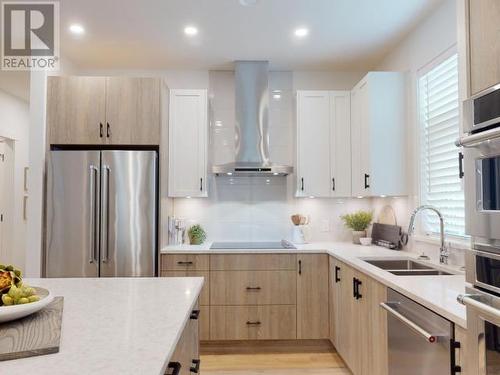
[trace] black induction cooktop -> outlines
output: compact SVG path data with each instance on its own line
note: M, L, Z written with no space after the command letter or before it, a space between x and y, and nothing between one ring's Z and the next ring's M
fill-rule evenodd
M211 245L210 249L269 249L295 249L294 245L287 241L278 241L274 242L215 242Z

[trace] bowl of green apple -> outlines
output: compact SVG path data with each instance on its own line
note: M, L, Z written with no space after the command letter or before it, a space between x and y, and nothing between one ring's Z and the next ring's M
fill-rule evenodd
M25 317L39 311L51 303L54 298L48 290L40 287L32 287L24 283L22 279L22 272L11 265L4 265L0 264L0 323L11 321Z

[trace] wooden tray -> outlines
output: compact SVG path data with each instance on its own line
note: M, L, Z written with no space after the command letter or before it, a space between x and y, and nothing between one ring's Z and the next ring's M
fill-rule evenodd
M57 297L47 306L38 312L24 318L17 320L0 324L0 361L10 360L55 353L59 351L61 331L63 307L63 297Z

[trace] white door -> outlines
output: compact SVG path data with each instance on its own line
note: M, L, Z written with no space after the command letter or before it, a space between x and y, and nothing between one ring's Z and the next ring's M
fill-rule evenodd
M298 145L297 150L298 154L297 189L297 196L329 197L331 189L330 164L330 97L328 91L299 91L297 94L297 139Z
M351 124L350 91L330 91L330 117L331 127L330 131L331 137L330 144L331 164L331 197L351 197Z
M370 134L368 114L368 88L367 81L363 80L351 91L351 154L352 158L351 162L352 166L352 195L360 197L365 196L369 194L369 182L370 178L369 173L369 141Z
M168 184L170 197L207 197L207 134L208 130L207 115L207 90L184 90L176 89L170 91L169 122L169 179Z

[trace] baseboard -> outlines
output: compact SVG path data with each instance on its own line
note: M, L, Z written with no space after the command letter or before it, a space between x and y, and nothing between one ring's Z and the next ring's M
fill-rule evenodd
M314 353L335 352L333 345L328 339L320 339L318 340L259 340L237 341L202 341L200 347L200 354L205 355L238 354L280 353Z

